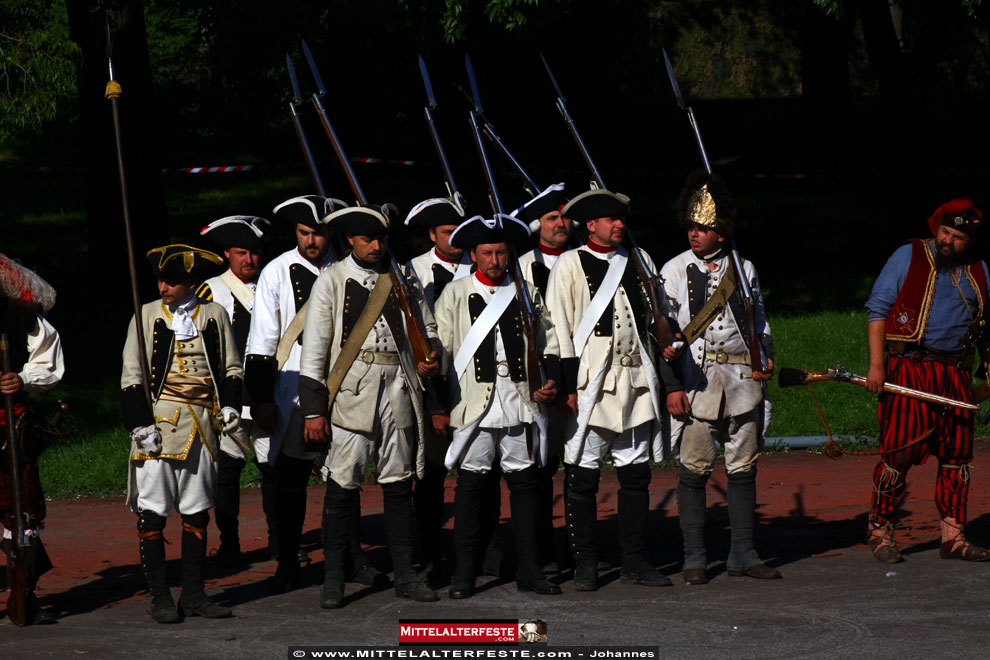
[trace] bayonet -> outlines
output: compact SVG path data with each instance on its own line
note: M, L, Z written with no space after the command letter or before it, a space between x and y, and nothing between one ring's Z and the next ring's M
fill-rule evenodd
M326 89L315 62L313 55L306 42L305 39L301 40L301 45L306 59L316 84L319 94L322 96L326 95Z
M452 170L448 161L432 116L432 112L437 106L426 65L424 59L420 55L419 65L427 97L428 105L423 108L428 127L441 166L445 184L448 194L454 203L460 206L463 213L465 204L463 197L458 190L453 175Z
M471 61L469 55L465 54L465 59L466 67L473 98L474 109L476 113L482 114L483 112L480 96Z
M428 101L428 108L431 110L435 109L437 105L425 62L421 54L418 59L421 73L425 88Z
M294 127L302 149L305 160L318 194L326 198L325 188L317 168L316 162L305 134L297 108L303 104L301 91L292 60L290 55L286 52L286 63L294 98L288 103ZM343 249L342 242L338 242L338 251ZM340 255L344 255L341 250Z

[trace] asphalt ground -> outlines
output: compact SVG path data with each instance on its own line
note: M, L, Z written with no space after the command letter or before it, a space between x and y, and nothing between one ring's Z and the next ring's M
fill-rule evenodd
M568 573L555 578L564 588L563 596L543 597L517 591L513 580L490 577L472 599L451 602L442 587L439 603L421 604L397 599L390 588L377 591L349 583L345 608L331 612L317 608L323 561L318 538L322 488L310 488L304 545L313 559L304 570L306 586L286 595L268 596L266 581L275 568L265 552L265 528L257 489L242 492L241 539L251 563L236 572L208 565L207 593L234 610L234 618L222 620L188 619L177 625L158 625L151 620L138 561L135 519L120 499L51 501L44 538L56 568L42 578L38 595L59 617L55 625L19 628L0 617L0 658L67 657L116 658L160 657L166 654L197 658L286 658L289 645L396 645L399 619L544 619L547 623L550 646L598 645L658 645L662 657L693 658L729 655L741 658L985 658L990 640L990 565L940 560L937 516L932 499L936 467L933 462L911 470L897 536L907 561L893 566L876 563L864 542L874 457L845 457L837 461L803 451L761 457L758 481L758 548L766 561L784 574L784 580L768 581L730 577L725 571L728 537L724 473L716 472L709 485L709 550L711 582L704 586L686 586L680 576L680 535L676 517L676 470L655 469L651 491L651 558L675 581L673 587L653 588L623 583L616 569L603 575L603 587L595 593L575 592ZM990 481L979 468L990 463L990 446L979 441L973 467L968 534L975 543L990 544ZM604 473L599 502L599 544L604 558L618 565L615 474ZM382 524L380 488L369 486L363 493L364 534L371 559L383 569L389 565ZM178 598L180 522L172 515L167 530L170 581ZM563 544L563 503L557 495L558 540ZM447 481L447 514L451 513L454 481ZM211 522L210 549L215 550L219 540ZM503 517L502 537L508 536L508 519ZM449 519L444 535L452 542ZM502 514L509 511L506 493Z

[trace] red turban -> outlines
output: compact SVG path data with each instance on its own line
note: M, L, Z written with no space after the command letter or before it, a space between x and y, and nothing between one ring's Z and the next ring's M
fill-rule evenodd
M970 235L974 234L981 224L982 212L974 206L972 200L965 198L955 198L941 205L928 219L928 224L933 235L937 233L939 226L944 225Z

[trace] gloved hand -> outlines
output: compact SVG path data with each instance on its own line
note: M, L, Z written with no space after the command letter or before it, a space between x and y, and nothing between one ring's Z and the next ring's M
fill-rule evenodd
M223 423L223 432L229 434L237 430L240 424L240 416L234 408L230 407L223 407L220 412Z
M160 434L155 424L143 427L137 427L131 431L131 437L141 451L149 455L153 455L161 452L162 447Z

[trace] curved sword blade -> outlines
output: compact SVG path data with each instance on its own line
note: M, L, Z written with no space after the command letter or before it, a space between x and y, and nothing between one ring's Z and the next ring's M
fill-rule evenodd
M324 84L320 75L313 56L305 40L301 40L302 47L310 69L316 83L318 91L321 95L326 95L326 90Z
M469 55L465 54L465 62L470 85L473 97L474 108L477 113L482 113L482 106L472 64Z
M678 106L682 109L686 109L686 105L683 98L672 64L664 48L662 52L666 68L675 96Z
M419 57L419 65L428 100L428 106L431 110L436 108L437 105L428 73L425 62L421 54Z
M286 63L289 75L294 98L293 102L297 105L302 104L301 92L294 67L291 57L287 52L286 55Z

